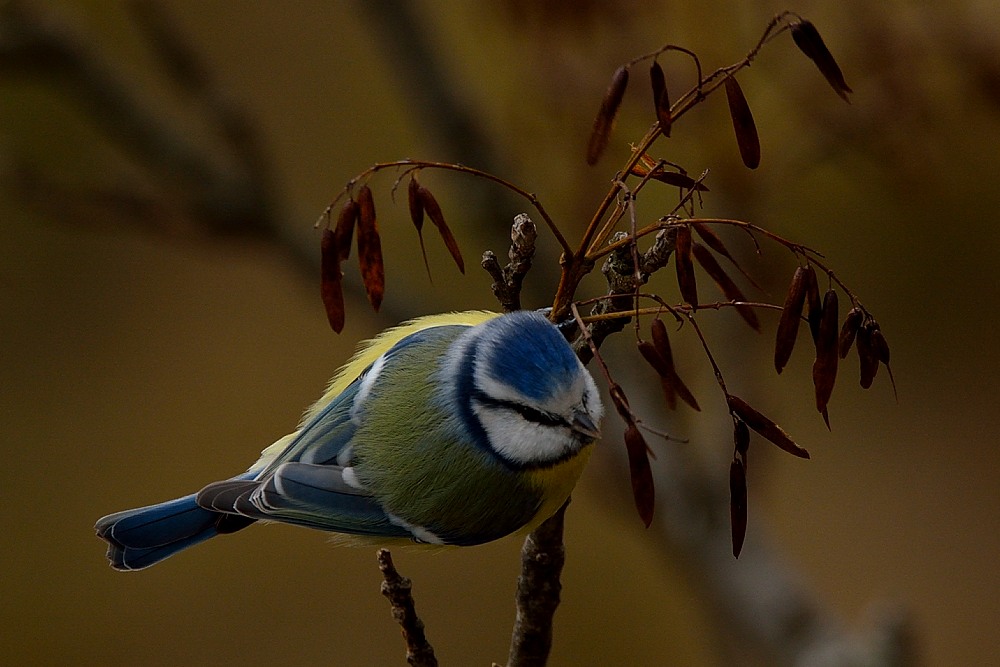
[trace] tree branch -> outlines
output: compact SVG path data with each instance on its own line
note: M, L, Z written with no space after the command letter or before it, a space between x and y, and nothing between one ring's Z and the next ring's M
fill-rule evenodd
M561 586L560 578L565 560L565 548L563 544L564 518L569 499L566 504L527 537L521 550L522 570L518 580L516 599L517 610L508 660L508 667L544 667L551 651L553 618L560 601Z
M393 618L399 623L407 650L407 663L412 667L437 667L438 663L432 647L426 638L423 623L417 615L412 594L412 583L410 579L399 574L394 566L389 549L378 549L377 560L384 579L379 590L390 602Z
M505 313L521 309L520 294L524 277L530 269L535 251L535 242L537 238L537 231L534 223L527 214L522 213L515 216L511 232L512 243L508 252L509 264L502 269L494 252L486 251L483 256L482 265L494 280L492 290Z

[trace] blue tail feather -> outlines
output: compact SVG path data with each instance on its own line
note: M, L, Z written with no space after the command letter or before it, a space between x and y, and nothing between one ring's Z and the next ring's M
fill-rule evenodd
M109 544L107 555L112 567L118 570L139 570L154 564L182 550L220 534L219 525L226 515L199 507L196 502L196 493L155 505L119 512L100 519L95 526L98 536L106 540ZM222 532L230 532L243 526L226 521ZM247 526L253 520L245 519Z

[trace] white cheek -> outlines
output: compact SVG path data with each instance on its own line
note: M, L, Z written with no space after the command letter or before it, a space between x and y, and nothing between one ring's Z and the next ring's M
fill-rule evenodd
M474 411L486 432L492 447L500 456L517 464L530 464L554 460L560 458L575 448L575 442L564 428L543 426L529 421L512 411L496 409L474 404Z

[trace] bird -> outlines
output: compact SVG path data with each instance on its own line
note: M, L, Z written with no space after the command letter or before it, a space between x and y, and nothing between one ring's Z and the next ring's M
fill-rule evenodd
M257 522L280 522L333 532L349 543L473 546L532 530L565 504L598 440L603 407L596 384L559 329L539 311L467 311L424 316L386 330L364 344L334 376L322 397L305 412L296 430L268 446L246 472L174 500L111 514L96 521L96 534L107 542L107 557L114 570L141 570L215 536L235 532Z

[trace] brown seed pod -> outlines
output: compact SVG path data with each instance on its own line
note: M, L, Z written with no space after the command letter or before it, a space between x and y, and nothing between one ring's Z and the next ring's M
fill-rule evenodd
M333 242L338 249L340 261L343 261L349 258L352 238L356 222L359 215L359 207L357 203L353 198L349 198L345 203L341 210L336 223Z
M662 320L658 319L654 319L651 325L651 332L653 343L658 353L664 360L670 372L674 371L674 366L670 344L666 327Z
M746 167L753 169L758 168L760 161L760 143L753 116L742 90L735 77L731 76L725 79L725 86L729 108L741 157Z
M809 455L807 451L796 444L786 432L777 424L752 407L742 399L734 395L727 395L727 402L732 413L743 420L754 431L783 450L796 456L808 459Z
M774 360L776 371L780 374L790 358L796 340L806 292L806 268L801 266L795 270L783 307L777 330Z
M822 302L820 296L817 277L812 266L806 266L805 269L807 317L814 343L818 340L820 322L822 315Z
M888 367L890 360L890 351L886 340L877 322L871 320L874 324L872 334L872 345L877 359Z
M633 419L630 407L626 396L620 385L613 383L608 388L610 398L620 417L627 423L632 423Z
M693 394L676 372L670 378L665 380L670 382L673 391L686 403L694 410L700 412L700 406Z
M735 454L739 454L745 462L747 456L750 439L750 435L749 428L746 423L741 418L737 417L734 420L734 450Z
M822 313L816 346L817 354L812 370L817 410L823 415L824 420L829 428L829 420L827 407L835 382L839 360L838 349L838 298L835 290L831 289L826 292L823 302Z
M717 253L728 259L753 286L759 290L763 291L759 284L747 273L728 250L721 238L710 226L702 222L693 222L690 223L695 232L700 236L707 246Z
M408 206L412 222L419 234L422 230L424 215L424 206L421 198L419 192L421 186L414 176L410 180L408 186Z
M651 328L653 345L657 354L661 359L665 373L661 373L661 382L669 409L675 409L676 403L675 396L678 396L695 411L700 411L700 406L690 390L676 372L666 328L662 320L654 319Z
M655 371L661 376L668 375L672 369L668 366L666 362L654 345L648 341L638 341L638 348L641 354Z
M879 364L878 356L873 343L873 333L876 329L877 325L872 318L866 317L858 331L856 347L860 363L860 385L865 389L870 388L877 373Z
M341 332L345 323L345 312L342 288L342 274L340 266L340 257L341 249L337 243L337 234L329 229L324 229L322 234L321 247L321 296L330 326L337 333Z
M841 359L845 359L853 344L864 315L863 311L860 307L854 306L848 313L841 329L838 341L839 355Z
M744 542L747 525L747 511L748 507L746 471L743 463L739 457L734 457L731 464L730 473L730 490L731 494L730 509L733 555L738 559Z
M677 172L669 171L661 169L657 169L652 177L655 180L674 186L688 190L692 189L698 192L706 192L710 189L702 183L696 181L688 175Z
M373 308L377 312L381 304L384 293L384 268L381 245L372 193L368 185L363 185L358 192L359 217L358 222L358 253L362 279L369 301Z
M696 282L692 258L692 242L690 226L684 225L677 228L677 233L675 239L675 262L679 288L682 298L691 305L693 309L697 309L698 299Z
M587 148L587 161L589 165L595 165L607 146L616 119L617 113L627 87L629 76L629 70L627 66L621 66L614 73L609 86L602 101L600 109L595 119Z
M672 120L670 114L670 105L669 96L664 74L662 69L658 62L654 60L650 69L650 76L653 98L655 112L664 136L669 137L671 128Z
M419 193L420 186L415 177L411 177L408 187L408 206L411 220L417 232L420 247L423 260L428 277L430 277L430 271L424 241L422 235L422 230L424 219L424 205Z
M711 253L706 247L694 242L693 247L693 253L695 258L703 268L716 283L727 299L734 302L744 302L748 300L739 288L725 272ZM743 304L736 304L735 308L750 327L759 332L760 324L756 314L751 306Z
M643 154L638 161L630 169L630 174L641 178L646 176L652 172L651 179L685 189L692 189L698 192L706 192L710 189L703 183L697 181L684 173L665 170L663 165L647 154Z
M634 422L629 421L625 431L624 438L628 456L630 476L634 500L639 516L647 528L651 525L655 504L655 488L648 453L648 446L643 436Z
M871 345L875 356L878 361L885 365L887 370L894 394L896 394L896 387L894 378L890 364L890 350L887 342L877 322L872 319L873 325L873 329L871 333Z
M720 237L706 224L702 222L692 222L691 225L707 246L719 254L725 257L731 262L736 264L736 260L730 253Z
M439 204L431 193L426 187L418 185L418 196L428 216L439 232L448 250L461 273L465 272L464 262L457 241L446 223Z
M850 102L847 94L853 92L846 82L841 70L814 25L809 21L803 21L791 25L791 32L793 41L804 54L811 59L837 94L848 103Z

